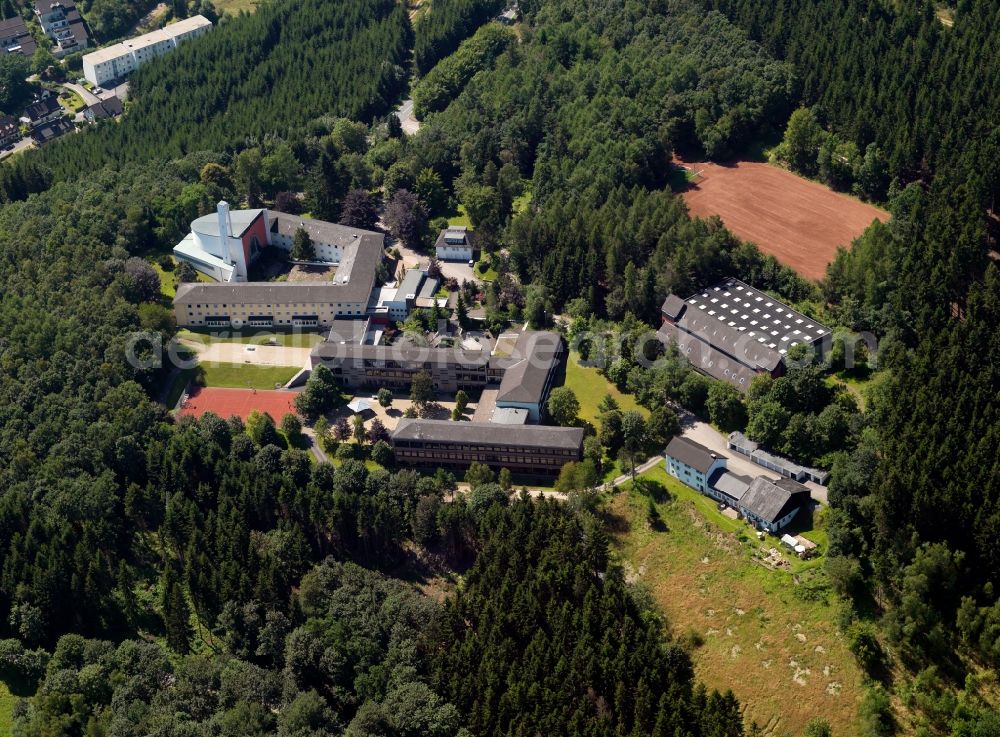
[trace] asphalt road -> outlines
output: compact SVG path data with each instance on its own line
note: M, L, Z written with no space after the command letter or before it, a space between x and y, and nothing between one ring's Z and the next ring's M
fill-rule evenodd
M16 142L9 150L0 151L0 161L18 152L34 147L34 141L29 137L25 137Z
M81 85L67 82L63 84L63 87L72 91L80 95L87 107L101 102L99 97Z

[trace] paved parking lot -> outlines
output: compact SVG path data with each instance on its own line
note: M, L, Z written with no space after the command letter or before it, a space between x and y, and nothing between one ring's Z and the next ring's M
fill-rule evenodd
M710 449L727 457L727 466L729 470L737 474L752 477L763 475L776 478L777 474L763 467L751 462L748 458L728 448L727 438L721 434L710 425L689 416L682 418L683 435L688 438ZM810 490L812 498L824 505L828 504L826 487L807 480L804 484Z
M463 281L470 280L479 281L474 272L474 267L469 266L467 262L441 261L442 273L445 278L455 278L460 285ZM426 266L430 257L398 244L394 246L399 250L402 257L402 262L408 269L417 266Z

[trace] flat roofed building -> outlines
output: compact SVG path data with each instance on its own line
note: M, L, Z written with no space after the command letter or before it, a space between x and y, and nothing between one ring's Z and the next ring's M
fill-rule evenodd
M564 464L582 459L583 429L534 425L512 425L492 423L471 423L442 420L404 419L391 434L390 441L398 463L411 466L452 468L459 469L466 468L474 462L484 464L496 469L506 468L515 473L544 476L557 475Z
M714 378L728 382L746 392L753 377L764 372L777 377L784 373L787 354L792 347L801 344L810 345L820 359L825 355L831 343L831 332L828 328L770 296L736 279L730 278L685 300L673 294L669 295L661 307L662 323L659 333L661 340L675 344L682 355L686 357L694 368Z
M490 417L490 422L494 423L510 425L524 425L528 423L528 411L521 409L495 407Z
M93 84L99 86L125 77L147 62L172 51L182 42L203 34L212 27L212 22L199 14L171 24L159 29L98 50L83 57L82 63L85 78Z
M415 307L422 288L427 280L427 276L422 270L415 268L407 270L393 292L385 292L384 297L380 295L381 304L384 308L389 318L394 321L404 321L411 310Z
M473 259L473 250L466 226L450 226L440 232L435 244L435 254L438 259L448 261L468 261Z

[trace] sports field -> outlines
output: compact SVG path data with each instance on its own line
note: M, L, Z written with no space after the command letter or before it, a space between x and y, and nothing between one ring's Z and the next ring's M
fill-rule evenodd
M692 215L703 217L719 215L726 227L742 239L753 242L763 251L807 278L817 280L824 278L826 265L834 259L838 245L847 247L875 220L888 221L888 212L766 163L747 161L719 164L708 162L681 162L689 171L689 184L683 191L683 197Z
M224 418L236 415L246 420L250 413L255 410L268 413L277 423L285 413L294 413L294 400L298 393L289 391L273 391L246 389L214 388L195 388L180 410L178 414L198 416L210 411Z

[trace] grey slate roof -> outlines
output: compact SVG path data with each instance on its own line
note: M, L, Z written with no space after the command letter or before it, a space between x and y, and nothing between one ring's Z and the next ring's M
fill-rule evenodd
M776 481L760 475L752 481L746 493L740 501L740 508L745 510L770 523L774 523L789 513L795 508L806 505L811 498L808 488L794 480L783 478Z
M708 481L708 486L732 498L737 501L740 501L747 491L752 480L750 477L742 476L731 472L725 469L717 469L712 475Z
M19 46L18 52L26 56L32 56L37 47L36 43L21 16L16 15L11 18L0 21L0 41L4 44L4 50Z
M692 333L751 368L772 371L782 360L788 349L798 343L816 344L829 339L829 329L771 296L752 287L737 279L729 278L685 300L686 309L679 311L675 300L668 297L662 308L665 316L676 321L680 330Z
M343 261L333 282L252 282L221 284L191 283L179 286L173 301L173 305L187 305L197 303L283 304L294 303L367 303L375 282L376 271L383 254L383 236L379 234L363 235L356 249L352 249L352 259ZM233 228L238 229L234 219Z
M666 299L661 308L662 313L671 319L676 320L686 307L685 303L682 298L672 293Z
M438 290L438 279L427 276L424 280L416 299L433 299Z
M340 343L344 342L352 344L357 344L365 337L369 324L368 319L359 319L355 320L347 319L335 319L332 324L327 339L328 342Z
M662 341L676 344L681 355L687 359L693 367L714 378L731 383L743 392L747 390L757 372L715 348L707 341L678 329L675 325L665 321L657 332Z
M447 245L454 247L471 246L467 229L463 226L451 226L448 228L440 231L435 243L435 248L439 248ZM455 242L460 239L456 236L461 236L460 242Z
M523 332L515 343L513 361L506 369L497 394L496 402L536 403L542 400L546 384L558 358L562 351L562 337L557 333L549 331Z
M292 238L299 228L305 229L313 241L345 248L350 245L357 242L365 235L382 237L379 233L339 224L289 214L278 211L269 211L271 221L270 225L271 231Z
M42 145L58 137L75 130L74 124L64 118L59 118L49 122L36 126L32 131L31 136L37 145Z
M693 468L701 473L707 473L712 464L719 459L726 459L726 456L714 452L700 444L681 436L674 436L666 447L665 455L673 458Z
M419 269L411 269L406 272L397 289L397 299L401 300L405 299L411 295L415 296L419 293L420 287L424 280L424 273Z
M120 99L116 96L111 96L88 107L87 110L95 120L105 119L121 115L123 111L123 107Z
M540 425L511 425L496 423L477 423L403 418L391 435L392 441L421 441L435 443L473 445L498 445L579 450L583 444L584 432L582 428L557 427Z
M60 105L55 97L51 95L42 99L32 103L26 107L24 113L32 122L40 119L60 109Z

